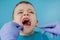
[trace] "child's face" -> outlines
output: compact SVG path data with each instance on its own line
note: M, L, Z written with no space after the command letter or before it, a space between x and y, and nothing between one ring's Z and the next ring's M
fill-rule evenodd
M14 21L23 26L24 29L23 30L24 33L31 33L33 30L35 25L36 27L37 23L35 11L32 5L28 4L21 3L23 4L20 4L15 8L14 13Z

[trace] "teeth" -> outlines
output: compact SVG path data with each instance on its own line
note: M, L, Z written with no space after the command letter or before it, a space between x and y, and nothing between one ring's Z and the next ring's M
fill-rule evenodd
M30 24L30 22L27 23Z

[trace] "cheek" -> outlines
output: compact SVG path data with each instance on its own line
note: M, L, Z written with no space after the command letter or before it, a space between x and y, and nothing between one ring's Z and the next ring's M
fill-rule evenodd
M19 21L20 19L20 17L19 16L15 16L15 19L13 20Z
M31 21L33 26L35 26L36 22L36 17L35 16L31 16Z
M18 24L22 24L20 23L21 21L21 16L16 16L18 15L14 16L14 21L18 23Z

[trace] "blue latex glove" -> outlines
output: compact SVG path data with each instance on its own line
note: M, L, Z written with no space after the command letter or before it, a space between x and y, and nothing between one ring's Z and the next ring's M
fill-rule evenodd
M1 40L17 40L17 38L19 34L20 30L23 30L22 26L21 26L18 24L14 22L9 22L7 23L1 28L0 33Z
M49 24L42 26L38 27L42 29L43 29L43 33L49 32L50 33L52 38L58 36L56 35L60 35L60 22L57 22Z

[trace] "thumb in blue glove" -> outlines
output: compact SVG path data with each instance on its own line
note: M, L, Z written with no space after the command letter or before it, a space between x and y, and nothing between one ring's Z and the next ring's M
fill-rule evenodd
M50 33L52 38L53 38L58 35L60 35L60 23L59 22L55 22L55 23L48 24L43 26L38 27L42 29L43 29L43 33L49 32Z
M7 23L2 27L0 32L1 40L17 40L17 38L19 34L20 30L23 30L22 26L21 26L18 24L14 22L9 22Z

